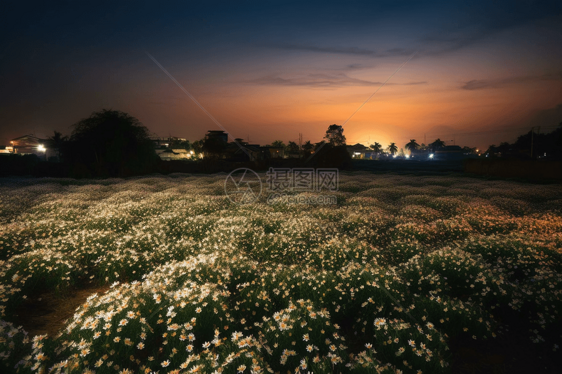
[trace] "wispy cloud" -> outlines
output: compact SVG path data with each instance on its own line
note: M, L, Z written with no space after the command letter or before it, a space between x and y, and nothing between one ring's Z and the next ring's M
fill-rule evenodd
M425 35L421 35L417 42L420 46L420 57L427 56L436 57L471 47L487 39L491 39L497 35L503 33L507 30L542 24L556 16L560 17L562 8L554 2L548 1L530 4L524 1L511 1L509 5L510 10L506 12L506 5L499 2L492 2L486 7L476 5L473 7L467 6L460 17L459 13L449 20L444 21L438 29Z
M345 47L339 46L321 46L310 44L279 43L266 46L271 48L295 51L303 51L315 53L340 54L375 57L409 56L415 51L409 49L397 48L388 49L383 51L379 51L352 46Z
M378 55L376 51L361 48L357 47L341 47L321 46L298 44L288 44L284 43L282 44L272 45L271 47L279 49L314 52L322 53L341 54L349 54L356 55L371 56Z
M546 74L538 76L527 76L511 77L499 79L477 80L471 80L464 83L460 88L466 90L477 90L495 88L501 88L506 86L530 82L550 80L562 80L562 72L559 72L555 74Z
M355 64L349 64L343 67L343 68L337 69L335 70L353 71L371 69L373 68L377 65L368 65L357 63L353 63Z
M291 86L304 86L320 88L331 88L349 86L380 86L382 82L364 80L350 77L343 73L334 73L330 74L324 73L318 73L314 74L309 74L305 76L298 77L286 78L276 75L269 75L253 80L246 82L251 84L264 85ZM427 84L427 81L416 81L418 82L396 83L387 83L387 85L418 85Z

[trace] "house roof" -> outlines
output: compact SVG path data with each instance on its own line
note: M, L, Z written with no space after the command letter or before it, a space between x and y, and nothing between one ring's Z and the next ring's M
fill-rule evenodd
M25 135L12 139L12 141L30 140L39 141L37 142L42 142L46 141L46 139L42 139L30 134L29 135Z
M368 150L368 147L364 146L363 144L357 143L353 145L347 145L347 148L358 151L361 151Z

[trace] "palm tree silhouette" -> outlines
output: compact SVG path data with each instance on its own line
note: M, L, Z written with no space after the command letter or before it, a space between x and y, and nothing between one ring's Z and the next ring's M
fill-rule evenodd
M391 144L390 142L389 149L388 147L390 153L393 155L398 151L398 148L394 142L392 142Z
M380 143L376 142L375 143L370 146L370 147L374 152L378 154L382 151L382 147Z
M65 145L68 140L68 137L64 136L59 132L58 131L54 131L54 135L47 139L47 146L50 148L54 149L59 160L60 160L61 156L61 150Z
M411 152L419 148L419 144L417 143L415 139L411 139L410 142L405 145L405 148Z

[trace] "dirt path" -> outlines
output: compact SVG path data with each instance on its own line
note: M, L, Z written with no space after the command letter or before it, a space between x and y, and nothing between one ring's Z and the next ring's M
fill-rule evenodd
M21 325L31 336L47 334L51 337L56 337L59 332L64 326L66 321L74 315L76 308L86 301L89 296L95 293L99 295L105 293L109 288L109 286L102 286L92 285L81 289L72 291L63 295L57 295L53 293L46 293L28 300L18 309L17 316L13 322L17 325Z

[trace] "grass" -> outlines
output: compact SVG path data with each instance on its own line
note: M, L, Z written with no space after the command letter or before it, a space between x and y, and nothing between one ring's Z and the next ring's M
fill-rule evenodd
M98 373L157 372L257 373L274 372L442 373L479 371L514 372L518 367L537 371L555 366L562 332L562 211L560 186L448 176L349 173L342 176L337 206L267 205L264 196L258 203L240 206L231 203L222 191L225 175L152 177L126 180L82 181L47 179L6 179L0 182L0 362L7 372L94 372ZM528 351L527 365L514 365L509 351Z

